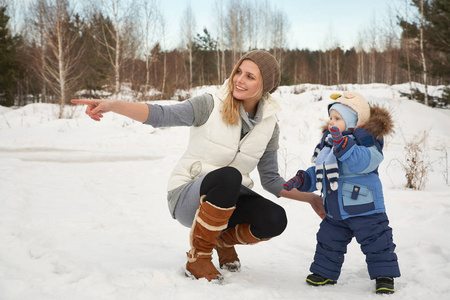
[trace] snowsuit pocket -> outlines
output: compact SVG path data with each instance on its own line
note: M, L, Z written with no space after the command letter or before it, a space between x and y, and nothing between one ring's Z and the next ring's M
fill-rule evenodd
M373 194L369 187L363 185L350 182L344 180L342 188L343 207L346 212L350 214L355 215L367 212L375 209Z

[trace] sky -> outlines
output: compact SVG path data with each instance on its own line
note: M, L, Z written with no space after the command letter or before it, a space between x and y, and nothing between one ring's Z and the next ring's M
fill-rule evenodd
M288 48L307 48L311 50L323 49L326 40L330 35L338 41L341 47L348 49L356 44L358 34L362 33L365 29L373 27L373 24L381 24L386 15L388 10L397 0L322 0L268 0L272 7L282 11L286 14L290 27L288 34ZM200 33L205 26L212 32L214 25L214 14L213 9L215 0L165 0L160 3L161 10L166 19L167 29L167 44L177 43L180 30L179 22L190 3L196 21L196 32Z
M404 0L309 0L268 0L271 8L282 12L286 15L289 25L287 47L291 49L305 49L316 50L326 48L326 40L331 38L339 43L340 48L349 49L357 44L358 35L372 27L380 28L388 14L388 10L395 11L393 8L397 6L404 6ZM165 19L166 29L166 48L173 48L179 46L180 38L180 22L188 6L191 5L196 23L196 33L201 33L205 26L215 37L215 17L214 6L217 0L156 0ZM17 17L24 12L27 7L34 0L14 0L10 3L15 4ZM93 0L73 0L76 6L80 7ZM6 0L0 0L0 3L10 2ZM266 0L252 0L261 2ZM111 0L105 0L109 4Z

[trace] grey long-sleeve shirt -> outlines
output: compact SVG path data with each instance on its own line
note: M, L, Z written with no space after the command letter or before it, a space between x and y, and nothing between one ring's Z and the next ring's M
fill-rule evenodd
M147 120L144 124L150 125L154 127L193 126L200 126L206 123L214 107L214 100L212 95L205 94L174 105L170 105L148 104L149 108L149 115ZM280 192L285 181L279 174L278 169L277 151L279 147L278 143L279 137L279 127L276 123L272 137L268 144L266 149L257 166L263 188L278 197L279 192ZM255 124L258 124L261 120L262 109L258 107L256 115L249 118L241 106L240 114L242 121L242 137L253 128Z

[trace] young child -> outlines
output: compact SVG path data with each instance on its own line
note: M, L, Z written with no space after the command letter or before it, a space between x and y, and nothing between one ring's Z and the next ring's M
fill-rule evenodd
M334 94L330 97L336 101L328 105L329 120L328 125L313 155L313 166L305 171L299 170L295 176L284 184L284 189L289 190L296 188L300 191L311 192L317 189L322 191L326 215L321 224L317 236L317 242L314 260L310 268L311 273L306 279L307 283L314 286L337 283L348 244L355 237L366 257L370 279L376 279L376 294L394 294L394 278L400 275L392 234L385 208L381 182L378 173L378 166L383 159L383 136L390 134L393 129L393 122L388 110L375 106L371 107L360 93L344 92L342 96Z

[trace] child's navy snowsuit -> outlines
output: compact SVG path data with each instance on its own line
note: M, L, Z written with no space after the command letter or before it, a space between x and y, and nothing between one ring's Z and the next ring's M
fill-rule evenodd
M321 188L324 200L324 207L327 215L321 224L317 236L317 244L315 256L310 271L327 279L338 280L347 247L353 237L355 237L365 255L371 280L380 277L399 277L400 273L396 255L394 251L395 247L392 236L392 230L388 225L389 221L385 212L384 200L381 183L378 174L378 165L383 159L383 139L377 139L361 127L352 132L344 132L343 135L348 137L345 147L332 150L336 156L339 176L337 189L332 189L325 165L321 174L322 166L316 170L316 166L311 167L304 173L308 178L299 190L311 192L316 189L316 180L320 180L317 186ZM316 154L324 150L329 151L331 147L327 140L328 130L326 130L316 150Z
M339 278L340 273L346 251L348 245L354 236L361 246L361 250L366 256L366 261L370 278L374 279L378 277L399 277L400 275L396 254L394 253L395 245L392 238L392 230L388 225L388 219L385 213L380 213L367 216L350 218L343 220L334 220L328 217L323 220L317 235L317 245L313 263L311 264L310 271L325 278L336 280Z

